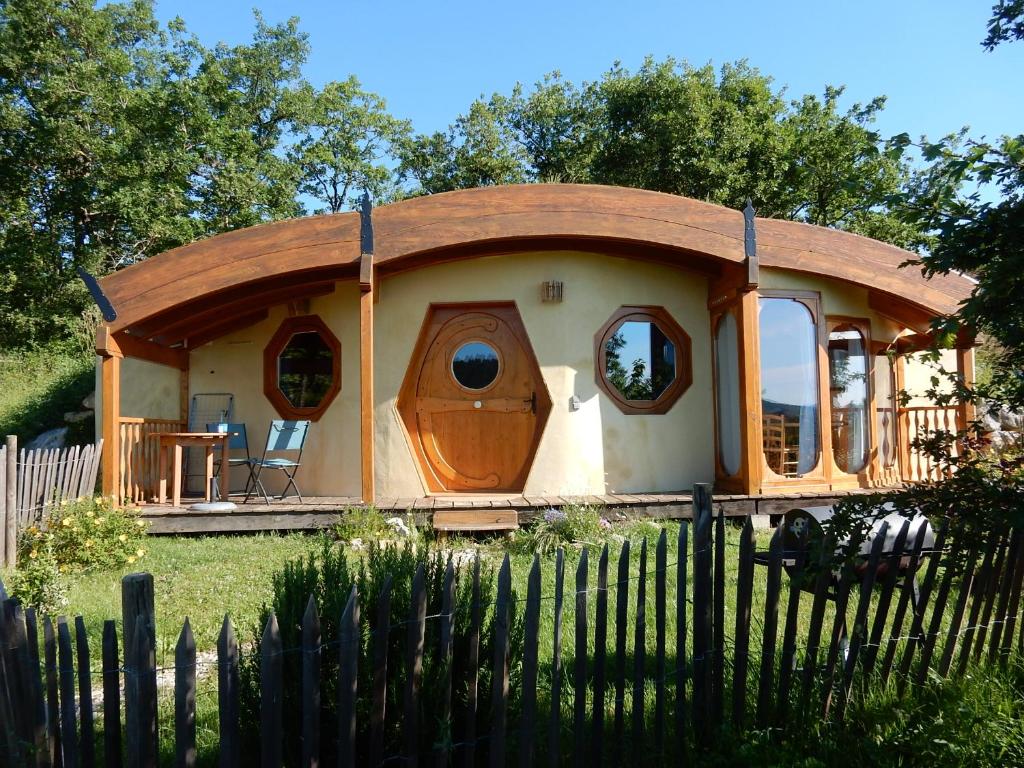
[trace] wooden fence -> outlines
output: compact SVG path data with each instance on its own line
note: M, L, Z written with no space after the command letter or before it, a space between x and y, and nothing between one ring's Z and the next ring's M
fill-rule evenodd
M883 553L884 529L864 562L832 568L827 545L810 559L827 566L805 572L806 550L783 551L783 528L776 529L767 552L755 553L755 533L748 518L737 543L727 542L725 519L714 515L707 487L696 487L693 524L680 526L673 563L665 530L653 545L653 565L645 538L634 571L627 540L615 574L609 574L608 547L598 557L595 584L587 551L581 553L573 589L566 595L563 553L555 558L554 594L542 594L541 561L535 557L523 601L514 596L508 556L499 569L495 598L482 594L479 558L466 575L472 590L455 590L456 568L450 559L444 572L439 611L429 614L423 565L410 588L406 620L390 624L391 579L386 581L375 604L362 604L354 586L330 637L323 637L316 603L311 595L297 646L284 648L278 619L271 615L252 652L258 666L257 706L245 708L239 658L248 652L226 617L218 640L216 668L219 765L317 766L328 749L338 766L397 764L480 765L678 763L714 740L726 725L734 735L750 728L802 728L809 718L842 721L853 698L867 682L895 680L899 696L931 679L964 674L972 663L1005 663L1024 641L1017 621L1024 567L1021 533L1002 529L980 537L942 528L930 553L921 532L909 541L909 522L897 532L895 551L909 548L908 576L900 582L900 556ZM155 766L158 759L158 699L172 708L174 765L196 765L197 653L191 627L186 619L168 673L173 673L173 700L158 695L152 577L136 573L124 579L121 648L114 620L104 624L100 671L95 674L83 620L43 619L41 655L39 618L10 600L3 603L0 714L10 765L93 766L102 750L105 766ZM294 715L301 725L295 748L284 748L283 722ZM541 620L553 622L553 648L540 648ZM435 661L429 701L425 692L425 653ZM331 739L322 738L323 711L332 708ZM726 600L726 571L736 582L735 599ZM810 600L809 621L799 622L802 603ZM398 707L388 693L389 682L401 690ZM283 672L288 658L298 665L296 674ZM360 659L371 659L371 669L359 670ZM93 699L102 700L101 718L94 710Z
M0 465L5 468L0 479L0 529L4 532L0 556L0 563L11 567L15 564L17 531L42 520L53 506L94 493L102 451L102 441L94 445L74 446L58 449L17 449L17 439L8 435L7 443L0 450Z

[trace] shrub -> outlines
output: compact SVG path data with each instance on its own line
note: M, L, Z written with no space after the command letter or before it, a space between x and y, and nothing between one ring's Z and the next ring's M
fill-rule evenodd
M259 642L271 610L277 618L282 638L285 689L283 698L285 765L299 764L301 729L301 622L311 594L315 600L321 624L321 726L322 764L333 765L337 731L336 686L338 666L338 625L353 584L357 587L362 629L358 665L358 690L371 691L373 680L373 640L378 630L377 604L387 579L391 578L386 705L388 712L402 712L403 703L408 626L413 580L417 569L423 565L427 597L420 722L434 722L445 668L439 654L443 581L447 564L446 556L425 542L380 545L371 539L364 558L355 559L324 535L306 557L290 562L273 577L273 599L262 610L258 624L250 628L251 643L243 655L240 671L241 681L243 728L249 737L242 740L256 750L259 718ZM467 695L460 664L467 658L473 569L456 568L456 593L453 706L457 708ZM493 617L493 574L486 568L481 575L482 628L480 638L480 690L486 691L489 684ZM367 748L368 697L361 697L358 715L357 754L365 761ZM401 750L400 724L390 717L384 745L387 755ZM512 604L511 658L516 658L522 646L522 627ZM481 707L479 729L487 728L488 707ZM427 754L434 745L421 743L421 754ZM256 753L246 756L255 762ZM431 729L423 728L424 738Z
M32 525L24 531L19 542L19 562L25 562L45 551L62 572L69 572L115 568L135 562L145 554L143 540L146 534L146 525L136 513L126 508L115 508L109 500L100 498L86 498L54 507L43 526Z
M55 614L67 604L67 588L52 548L48 542L42 542L22 556L11 577L9 586L11 595L21 601L24 606L35 608L39 614Z
M567 505L560 510L552 508L547 510L539 520L517 537L514 546L518 550L547 554L561 546L574 545L596 548L602 544L611 532L611 524L602 517L598 508L587 505Z
M395 532L394 528L386 522L387 518L375 508L371 507L355 507L346 509L335 524L333 528L333 533L338 540L345 542L359 540L365 543L391 538Z

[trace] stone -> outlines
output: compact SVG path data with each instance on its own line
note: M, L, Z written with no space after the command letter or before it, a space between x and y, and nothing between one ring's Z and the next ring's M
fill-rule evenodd
M95 410L96 398L96 394L95 390L86 395L86 396L82 401L82 407L89 410Z
M86 421L94 417L94 412L89 410L84 411L74 412L68 412L64 414L64 419L65 423L73 424Z
M1012 431L1020 431L1024 425L1024 415L1008 410L1004 408L999 410L998 417L1000 426L1003 430Z
M393 517L386 520L385 523L394 529L398 533L403 536L408 537L412 536L412 531L400 517Z
M64 447L68 430L66 426L45 431L37 436L24 445L25 450L46 450Z

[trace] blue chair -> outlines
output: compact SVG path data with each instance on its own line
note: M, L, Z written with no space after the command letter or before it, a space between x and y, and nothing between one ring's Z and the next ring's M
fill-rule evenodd
M284 473L288 481L280 498L283 499L287 494L289 488L293 488L301 503L303 498L295 481L295 476L301 464L302 453L310 424L309 420L290 421L286 420L273 420L270 425L266 444L262 458L252 459L254 469L252 486L248 490L244 501L248 501L253 492L258 490L269 505L270 499L261 481L262 469L278 469ZM269 452L298 452L294 460L283 458L268 458Z
M248 445L246 427L244 423L218 422L205 424L208 432L227 433L231 435L228 440L228 454L229 469L238 466L247 466L248 476L244 492L248 495L254 476L254 460L251 456ZM215 499L219 498L219 485L220 469L224 457L216 458L211 498ZM245 457L230 455L232 451L244 451Z

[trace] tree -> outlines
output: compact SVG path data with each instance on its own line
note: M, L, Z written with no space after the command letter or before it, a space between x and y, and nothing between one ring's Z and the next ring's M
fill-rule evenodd
M399 148L399 179L415 182L413 194L431 194L465 188L522 183L529 179L526 155L510 125L510 101L497 94L488 101L475 100L466 115L460 116L448 130L427 135L422 134L406 139Z
M386 114L382 100L359 89L356 80L332 83L317 93L301 77L310 46L296 19L269 25L257 12L252 40L242 45L205 47L176 19L163 31L155 21L151 0L132 0L95 7L90 0L0 0L0 247L0 347L30 346L73 336L91 300L77 276L77 267L99 275L201 237L305 212L297 195L338 186L334 198L324 200L333 211L344 205L353 184L384 193L387 173L381 157L381 141L391 141L401 125Z
M479 100L444 133L417 137L410 142L401 164L404 179L412 182L411 194L431 193L469 186L518 181L560 181L620 185L672 193L739 208L749 195L760 213L853 230L908 246L922 239L909 223L895 219L887 202L911 176L902 145L884 141L870 126L884 106L884 98L840 112L841 88L827 88L823 100L810 95L792 102L766 77L743 61L723 66L719 72L709 66L697 68L670 58L659 62L649 58L635 73L615 64L600 80L577 86L553 72L527 94L518 84L509 96L493 95L489 101Z
M355 204L357 197L366 191L378 202L395 196L395 176L386 161L393 153L393 148L410 134L410 124L391 117L382 98L363 90L355 76L344 81L328 83L320 92L308 87L299 94L305 117L297 122L295 130L299 137L289 151L289 159L301 172L298 191L325 204L326 208L315 211L335 213Z
M1024 408L1024 290L1024 175L1024 135L1004 136L996 143L969 140L965 130L933 143L923 139L919 146L928 165L903 197L904 217L914 225L934 233L934 245L919 258L927 276L957 272L971 275L978 282L958 313L939 324L940 335L948 338L958 333L982 334L995 342L991 375L975 392L959 391L961 398L977 396L1018 409ZM984 45L989 48L1005 40L1022 39L1024 3L1002 2L995 9Z

